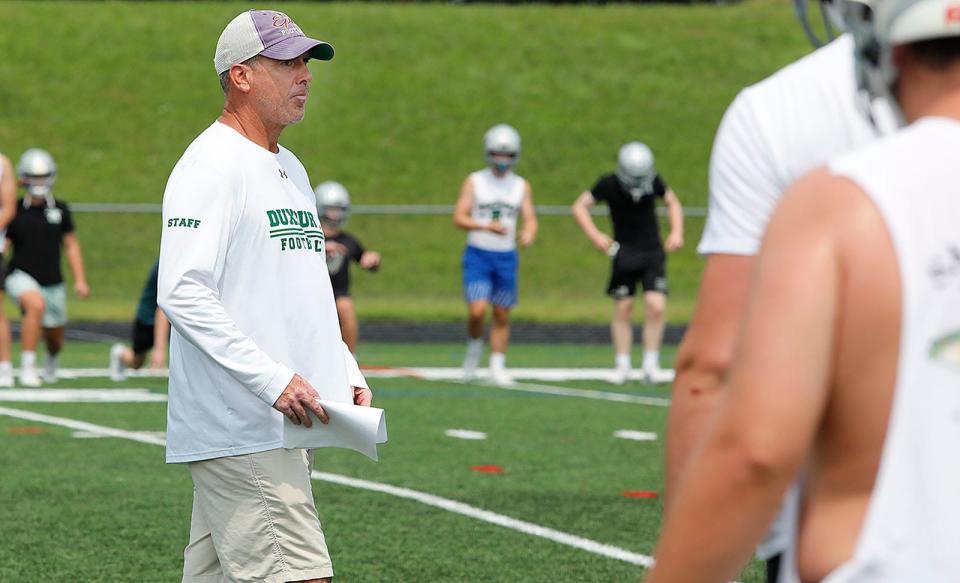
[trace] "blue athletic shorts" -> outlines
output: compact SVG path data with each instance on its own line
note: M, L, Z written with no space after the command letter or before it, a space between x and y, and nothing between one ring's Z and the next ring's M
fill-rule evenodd
M512 307L517 303L517 283L518 255L515 250L502 252L483 250L467 245L462 260L464 293L467 304L484 299L497 306Z

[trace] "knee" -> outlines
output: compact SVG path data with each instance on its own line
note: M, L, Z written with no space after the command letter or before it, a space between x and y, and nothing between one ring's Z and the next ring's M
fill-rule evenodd
M665 316L666 299L659 294L645 298L645 310L648 318L655 319L661 319Z
M483 320L486 310L486 304L481 302L477 302L469 305L468 313L470 318L476 320Z
M29 294L22 297L20 303L25 314L30 315L42 315L45 309L45 304L43 298L38 294Z
M615 313L615 318L619 321L624 321L628 322L632 320L633 316L633 300L619 300L616 306Z
M504 326L509 324L509 309L507 308L496 307L493 311L493 320L495 324L499 325Z

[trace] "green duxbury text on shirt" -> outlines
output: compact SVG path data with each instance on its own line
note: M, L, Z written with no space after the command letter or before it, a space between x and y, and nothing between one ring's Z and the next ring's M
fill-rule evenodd
M291 209L277 209L266 211L270 227L269 234L270 238L280 239L281 251L304 250L310 250L321 253L324 236L315 216L311 211L302 211Z

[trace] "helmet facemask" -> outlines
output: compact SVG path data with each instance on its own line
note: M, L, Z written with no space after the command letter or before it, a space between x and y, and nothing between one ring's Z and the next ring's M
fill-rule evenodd
M322 225L332 228L341 228L346 224L349 218L349 207L330 205L326 205L319 207L320 214L319 218Z

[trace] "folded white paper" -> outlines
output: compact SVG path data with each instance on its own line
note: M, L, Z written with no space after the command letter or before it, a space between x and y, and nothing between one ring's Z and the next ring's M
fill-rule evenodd
M354 450L365 455L374 461L378 461L377 444L387 442L387 436L384 409L354 405L347 403L324 400L320 403L331 419L325 426L311 413L312 427L308 428L302 425L296 425L286 418L284 428L284 447L288 449L303 448L340 447Z

